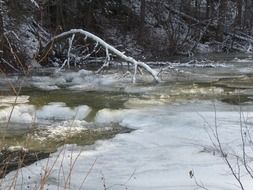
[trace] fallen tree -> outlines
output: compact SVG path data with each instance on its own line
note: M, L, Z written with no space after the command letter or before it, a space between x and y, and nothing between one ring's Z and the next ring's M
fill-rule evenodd
M95 48L99 45L103 47L105 49L106 57L104 62L100 69L96 71L97 73L104 69L104 68L109 66L111 53L117 56L127 62L133 64L134 68L133 81L135 84L136 80L136 76L138 68L139 67L140 67L144 68L147 72L151 74L155 80L155 81L159 82L160 80L158 76L159 72L158 72L154 70L149 66L143 62L135 60L135 59L129 56L126 56L125 54L103 40L97 36L91 33L81 29L72 29L72 30L65 32L53 37L42 50L37 57L38 62L41 62L41 60L45 59L53 48L53 44L58 41L65 40L63 39L68 39L69 41L68 53L67 58L62 65L61 68L65 66L67 63L68 67L70 63L70 54L75 36L77 34L84 36L85 39L89 38L91 40L96 42Z

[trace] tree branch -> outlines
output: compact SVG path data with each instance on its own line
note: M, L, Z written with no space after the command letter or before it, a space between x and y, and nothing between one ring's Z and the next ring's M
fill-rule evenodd
M51 47L52 43L63 38L76 34L80 34L85 36L85 39L88 38L96 42L102 46L106 51L106 60L103 66L101 67L104 67L109 64L110 59L109 54L110 51L122 59L128 62L133 64L135 67L138 66L143 67L146 71L152 75L155 80L155 81L159 82L160 80L158 76L158 72L154 70L149 66L143 62L138 61L133 58L129 56L127 56L122 52L112 46L97 36L91 33L81 29L71 29L70 31L64 32L52 38L48 43L45 48L47 50L48 47ZM134 77L133 82L135 82L135 74Z

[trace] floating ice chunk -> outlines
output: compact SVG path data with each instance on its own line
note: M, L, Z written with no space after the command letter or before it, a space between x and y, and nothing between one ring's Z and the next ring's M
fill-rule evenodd
M84 105L80 106L79 106L74 109L75 115L75 119L77 119L81 120L88 116L88 114L89 114L91 110L88 106Z
M60 88L55 84L58 83L63 83L61 82L63 81L58 78L54 78L54 79L50 77L46 76L42 77L43 76L36 77L38 76L34 76L31 78L32 82L31 83L34 87L46 90L55 90Z
M88 90L93 89L91 90L98 89L104 89L109 87L111 88L115 86L124 86L125 83L131 83L132 81L131 77L128 78L124 77L123 78L121 74L100 74L94 75L92 71L90 71L82 69L83 70L81 70L77 72L67 72L69 71L56 73L54 75L50 76L33 76L29 82L34 87L46 90L54 90L59 89L63 86L66 86L67 88L74 89L83 89Z
M22 105L17 105L13 107L8 107L1 110L0 111L0 123L4 123L9 121L9 117L10 118L10 122L19 123L31 123L35 121L35 111L34 106L30 105L20 104Z
M72 120L76 119L78 120L82 120L88 115L91 110L88 106L85 105L76 107L77 108L72 109L68 107L63 103L51 103L47 105L42 107L40 110L38 110L36 114L38 119L41 120Z
M63 77L59 77L55 78L55 84L58 85L62 85L66 84L66 79Z
M91 110L88 106L84 105L73 108L70 108L65 105L65 103L50 103L47 105L36 111L35 107L32 105L23 104L17 105L13 107L9 106L0 110L0 123L4 123L9 121L9 117L10 118L10 122L19 123L31 123L39 121L48 120L82 120L88 115Z
M78 73L80 77L92 74L94 72L82 69L79 71L78 72Z
M32 82L46 82L51 80L52 79L48 76L42 76L44 77L40 76L32 76L31 78Z
M103 109L101 110L96 114L95 121L99 123L104 123L117 122L121 122L123 120L124 116L124 111L122 110L115 110L107 109Z
M240 59L236 57L236 58L233 59L233 61L241 63L247 63L252 62L252 59L247 59L249 58L244 59Z
M117 110L105 109L100 110L96 115L95 120L95 122L100 123L121 123L125 121L123 120L127 120L128 117L132 116L134 117L138 112L142 112L143 111L140 107L140 109L121 109ZM123 126L127 126L127 123L126 125Z
M55 90L59 89L59 87L55 85L49 83L41 82L35 82L37 83L33 83L33 86L40 89L47 90Z

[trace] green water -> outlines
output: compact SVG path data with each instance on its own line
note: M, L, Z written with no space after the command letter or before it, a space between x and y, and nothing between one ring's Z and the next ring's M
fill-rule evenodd
M115 109L122 108L124 103L132 96L130 95L125 93L119 92L107 92L85 91L73 91L61 89L62 90L45 91L37 89L32 88L28 89L29 88L24 88L21 93L21 95L26 95L30 96L30 103L37 106L38 107L40 107L47 104L51 102L62 102L66 103L66 105L70 107L74 107L80 105L87 105L90 107L97 109L110 108Z

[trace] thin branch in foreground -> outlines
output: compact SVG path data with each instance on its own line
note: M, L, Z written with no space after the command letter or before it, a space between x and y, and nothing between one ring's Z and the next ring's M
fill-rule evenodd
M244 187L241 180L240 172L238 173L236 172L228 158L228 154L224 152L224 149L220 140L221 140L219 134L218 130L217 115L216 108L215 104L213 104L214 108L215 118L215 129L214 133L215 132L214 136L216 139L221 155L224 160L226 164L230 170L235 179L238 183L241 189L242 190L244 190Z
M90 168L86 174L80 186L79 190L83 189L84 184L86 180L92 171L96 163L98 158L96 158L92 164Z

